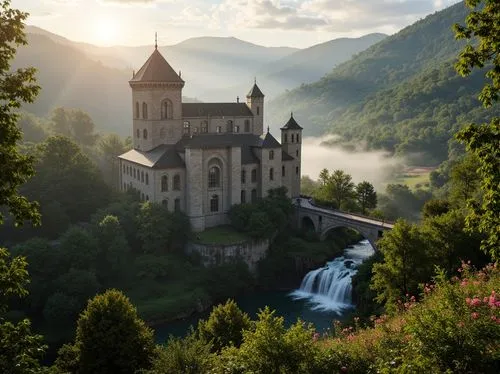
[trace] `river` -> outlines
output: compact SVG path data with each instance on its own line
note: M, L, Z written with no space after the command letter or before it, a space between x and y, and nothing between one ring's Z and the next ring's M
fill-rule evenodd
M299 318L304 321L313 323L317 331L323 332L330 328L334 320L342 320L355 306L351 304L351 277L357 272L356 267L365 259L374 254L373 247L365 240L345 249L344 256L336 258L328 262L322 267L309 272L295 291L279 291L255 292L235 299L239 307L255 319L258 310L267 306L276 310L278 314L284 317L287 326L291 325ZM165 341L170 334L176 336L184 336L192 324L195 328L199 320L209 317L210 311L196 314L186 319L172 322L155 327L155 335L157 342L161 343Z

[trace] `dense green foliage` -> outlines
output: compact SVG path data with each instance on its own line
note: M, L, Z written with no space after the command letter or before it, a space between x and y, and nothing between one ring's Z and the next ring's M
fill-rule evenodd
M37 204L29 201L23 196L19 194L19 187L29 179L34 173L32 156L21 153L18 147L18 143L22 138L22 133L17 124L19 116L17 112L22 103L32 102L40 90L35 81L35 70L31 68L18 69L15 73L10 71L10 64L19 45L26 44L26 40L23 30L25 20L29 14L10 8L10 0L2 0L0 4L0 164L2 169L0 176L0 208L7 207L8 211L14 218L16 225L22 225L25 220L31 220L35 223L39 223L40 219L37 209ZM3 208L0 212L0 224L4 223L4 213Z

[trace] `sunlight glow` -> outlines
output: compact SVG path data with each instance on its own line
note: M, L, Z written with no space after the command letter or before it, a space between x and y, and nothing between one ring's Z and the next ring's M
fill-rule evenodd
M118 23L114 19L108 18L101 18L96 21L94 30L95 38L96 42L100 44L112 44L117 42L117 38L119 31Z

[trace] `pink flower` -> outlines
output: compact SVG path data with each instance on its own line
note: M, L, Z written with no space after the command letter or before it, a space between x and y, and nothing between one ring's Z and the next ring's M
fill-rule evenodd
M471 300L468 296L465 300L467 305L470 305L471 304Z
M479 298L475 297L476 298L473 298L470 304L472 306L477 306L481 305L481 300Z
M463 328L465 325L466 324L462 321L460 321L457 325L458 327Z
M313 341L315 342L319 340L320 336L320 334L316 332L313 334Z
M472 314L471 312L471 317L475 320L479 318L479 313L475 312L473 312Z

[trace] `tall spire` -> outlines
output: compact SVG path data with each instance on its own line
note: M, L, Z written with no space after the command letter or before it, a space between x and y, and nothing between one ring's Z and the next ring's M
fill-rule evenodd
M158 46L157 43L157 32L155 32L155 49L156 51Z

